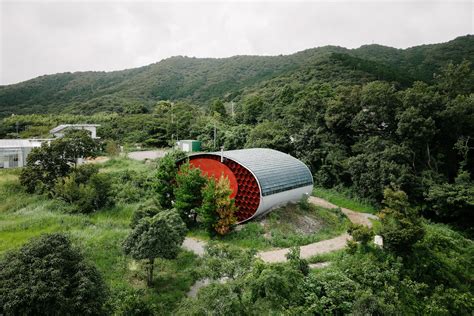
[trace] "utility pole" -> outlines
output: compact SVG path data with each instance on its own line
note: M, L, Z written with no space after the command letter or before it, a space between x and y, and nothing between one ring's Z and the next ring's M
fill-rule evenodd
M217 132L216 127L216 123L214 120L214 132L213 147L215 151L216 148L216 136Z

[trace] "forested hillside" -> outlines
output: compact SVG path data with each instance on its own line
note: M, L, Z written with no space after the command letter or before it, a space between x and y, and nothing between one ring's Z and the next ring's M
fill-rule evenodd
M204 58L172 57L150 65L134 69L111 72L83 72L46 75L17 84L0 87L0 117L12 114L51 113L64 113L87 114L102 112L136 112L137 105L151 108L158 100L185 100L205 107L213 98L223 98L230 101L244 94L245 90L261 86L269 80L284 80L289 77L304 85L310 82L328 83L334 86L349 83L363 83L374 80L386 80L402 86L409 86L415 79L431 83L435 74L448 62L459 63L465 59L474 62L474 36L468 35L443 44L425 45L402 50L376 45L368 45L352 50L331 46L309 49L292 55L268 57L254 56L240 56L218 59Z

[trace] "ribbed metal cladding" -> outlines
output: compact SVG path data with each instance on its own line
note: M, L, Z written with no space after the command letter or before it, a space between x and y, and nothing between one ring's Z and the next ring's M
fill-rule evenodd
M216 152L211 154L217 155L221 155L225 158L233 160L243 166L254 174L257 180L260 185L262 196L266 196L293 189L306 186L313 184L313 180L312 175L308 167L302 162L296 158L282 152L265 148L252 148L239 150L225 151L222 153Z
M256 148L250 149L198 154L189 157L191 164L193 159L205 158L215 160L221 162L231 170L236 178L238 186L238 191L235 197L235 202L239 209L237 214L238 222L243 222L265 213L273 207L285 202L299 200L302 194L310 194L312 190L313 181L311 173L306 165L299 160L291 156L281 152L269 149Z

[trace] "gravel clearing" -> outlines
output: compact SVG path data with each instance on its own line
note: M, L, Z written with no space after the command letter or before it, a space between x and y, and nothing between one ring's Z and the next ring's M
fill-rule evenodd
M165 153L166 155L167 150L154 150L150 151L141 151L129 152L127 156L132 159L141 161L146 160L151 160L164 157Z

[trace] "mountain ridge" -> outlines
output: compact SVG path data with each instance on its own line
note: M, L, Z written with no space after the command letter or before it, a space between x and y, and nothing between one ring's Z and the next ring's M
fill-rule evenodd
M216 98L223 98L229 101L239 95L246 89L257 86L266 81L299 73L303 73L318 67L324 71L315 72L313 77L322 82L333 83L341 83L369 80L381 80L392 81L405 86L416 80L429 82L440 67L449 62L460 63L464 58L474 63L474 35L465 35L444 43L422 45L404 49L400 49L374 44L366 45L353 49L330 45L307 49L292 54L271 56L243 55L221 58L201 58L181 56L174 56L149 65L128 69L108 72L102 71L68 72L50 75L45 75L15 84L0 86L0 116L15 114L45 113L76 113L87 114L101 112L120 112L133 104L141 104L148 107L160 100L186 101L200 105L206 105Z

